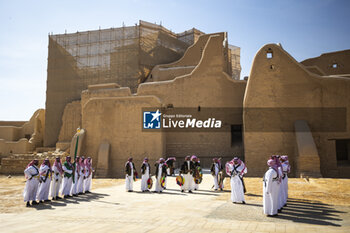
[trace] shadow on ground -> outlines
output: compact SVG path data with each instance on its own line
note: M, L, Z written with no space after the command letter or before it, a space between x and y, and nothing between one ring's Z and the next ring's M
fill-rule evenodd
M287 206L283 208L282 212L276 217L279 219L289 220L295 222L311 224L322 225L341 226L341 222L342 220L341 215L348 213L344 211L337 210L335 206L330 205L306 200L296 199L288 199Z
M207 216L209 218L220 218L236 220L247 221L277 222L281 222L285 223L290 222L319 225L340 227L343 226L348 226L350 222L350 207L329 205L323 203L306 200L289 198L287 204L287 205L277 217L266 217L263 213L263 207L261 202L253 201L249 202L245 205L241 204L234 204L230 202L227 202L219 207Z
M90 202L92 201L104 203L108 204L119 205L119 203L112 203L100 200L106 196L110 196L108 194L96 193L85 193L87 194L83 194L76 197L70 197L65 199L53 200L49 202L41 203L37 205L32 205L31 208L33 208L37 210L54 209L56 208L54 207L64 207L70 204L79 204L83 202Z

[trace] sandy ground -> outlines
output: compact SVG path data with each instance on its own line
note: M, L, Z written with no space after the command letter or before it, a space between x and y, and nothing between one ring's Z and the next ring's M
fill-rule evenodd
M76 231L81 231L83 226L84 232L214 232L344 232L350 232L350 190L349 179L312 179L308 181L303 179L290 179L290 188L288 206L275 218L267 218L262 212L261 196L262 186L261 178L246 178L245 181L247 189L246 198L247 205L234 204L230 201L229 180L225 180L227 186L223 192L214 192L211 188L213 184L212 176L206 174L198 190L192 194L179 192L179 188L176 184L175 177L168 177L168 187L162 194L140 192L140 181L134 182L134 192L129 193L125 191L124 180L110 179L94 179L92 193L65 200L60 200L34 206L30 208L25 208L22 198L24 183L24 177L14 177L10 179L0 176L0 226L1 232L21 232L25 231L46 232L46 228L38 228L39 224L44 223L49 226L59 223L60 229L69 229L69 232Z

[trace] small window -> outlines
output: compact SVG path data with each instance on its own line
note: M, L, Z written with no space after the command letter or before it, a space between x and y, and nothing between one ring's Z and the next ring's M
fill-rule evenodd
M174 104L168 104L167 107L168 109L173 108L174 108L173 105Z
M273 54L272 51L268 51L266 54L267 59L269 59L273 58Z
M201 107L199 105L198 107L198 112L202 111L201 110Z
M332 65L332 69L333 67L334 69L338 68L338 64L337 63L333 63Z
M270 65L270 70L274 70L275 68L275 66L274 65Z

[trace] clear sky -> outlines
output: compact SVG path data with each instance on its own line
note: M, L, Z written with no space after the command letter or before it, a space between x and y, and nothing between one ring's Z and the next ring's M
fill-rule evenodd
M140 19L153 23L159 23L175 32L181 32L194 27L206 33L210 33L224 31L228 32L230 44L241 47L241 63L242 69L241 78L248 75L255 54L265 43L281 43L284 49L292 55L296 60L301 61L307 58L318 56L322 53L346 49L350 49L350 1L344 0L231 0L224 1L216 0L113 0L109 1L69 0L52 1L48 0L6 0L0 0L0 120L28 120L37 108L45 108L48 46L48 33L61 34L65 32L70 33L78 31L94 30L122 26L123 22L127 26L135 25Z

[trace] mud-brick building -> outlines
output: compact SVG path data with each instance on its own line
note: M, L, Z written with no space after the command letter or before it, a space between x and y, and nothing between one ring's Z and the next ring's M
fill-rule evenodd
M266 44L256 53L248 80L240 80L239 48L228 44L227 32L207 34L195 29L176 34L160 26L141 21L137 26L49 36L49 49L47 91L45 117L38 117L36 132L40 132L45 147L41 148L42 140L31 150L44 150L48 145L74 155L76 150L79 155L92 156L97 177L122 177L124 173L123 167L127 158L132 155L138 168L146 155L153 162L162 157L176 156L181 162L185 156L195 154L201 158L202 167L209 167L213 157L221 157L224 164L234 156L239 156L247 163L249 176L262 176L267 169L266 161L272 154L289 155L292 171L291 176L332 177L350 177L350 50L327 53L317 57L298 62L278 44ZM222 123L220 130L144 130L144 109L160 109L164 117L177 111L197 118L220 119ZM85 129L76 134L77 127ZM77 135L81 141L75 146Z

